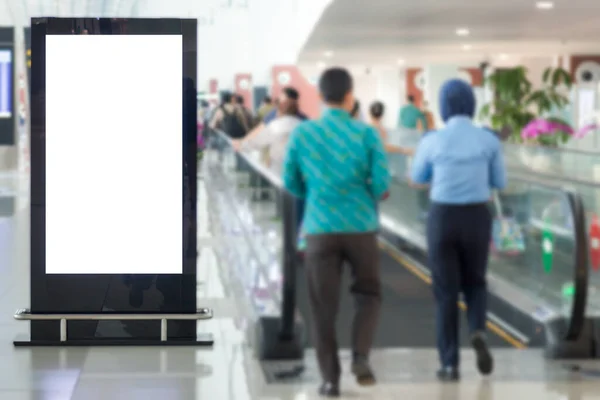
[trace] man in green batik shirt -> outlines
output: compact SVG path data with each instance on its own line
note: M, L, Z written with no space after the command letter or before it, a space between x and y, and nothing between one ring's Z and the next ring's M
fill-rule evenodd
M426 118L424 114L415 104L415 99L413 95L410 95L407 97L408 103L399 110L398 124L398 128L402 128L416 130L418 126L418 122L421 121L421 126L423 130L427 130L427 122Z

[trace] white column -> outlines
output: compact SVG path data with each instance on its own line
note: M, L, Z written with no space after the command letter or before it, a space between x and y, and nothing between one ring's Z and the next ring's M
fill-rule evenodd
M428 102L430 111L431 111L435 119L435 126L440 127L444 125L440 115L439 104L438 98L440 89L447 80L457 78L459 77L459 68L455 65L430 64L425 66L423 70L424 74L425 87L424 88L424 100Z
M385 105L384 126L391 128L395 128L398 111L402 103L401 100L403 90L405 93L405 79L402 79L404 75L396 68L385 69L378 72L376 86L376 99Z

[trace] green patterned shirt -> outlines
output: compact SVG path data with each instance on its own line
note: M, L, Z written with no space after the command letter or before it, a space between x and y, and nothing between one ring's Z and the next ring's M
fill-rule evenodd
M372 127L360 121L352 119L348 113L340 109L327 109L319 120L303 122L291 134L283 167L283 180L286 189L296 196L306 200L302 229L305 234L372 232L378 229L377 202L388 189L390 178L384 145L377 131Z

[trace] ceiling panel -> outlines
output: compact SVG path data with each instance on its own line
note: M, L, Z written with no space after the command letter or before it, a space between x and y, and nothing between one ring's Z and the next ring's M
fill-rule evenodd
M0 26L28 25L31 17L51 16L66 17L128 17L137 16L138 11L143 13L145 4L148 0L0 0ZM182 0L174 3L163 0L163 12L166 5L171 9L179 10L188 4L188 0Z
M0 0L0 26L28 25L31 17L51 16L68 17L168 17L194 18L206 15L208 9L218 11L240 9L247 9L250 0ZM267 2L267 0L254 0L261 2Z
M535 7L535 0L377 0L366 3L362 0L334 0L322 16L305 45L300 57L301 62L315 62L323 59L324 52L330 51L346 57L342 62L356 62L373 58L385 58L387 53L388 60L395 60L401 57L410 57L415 53L422 53L425 48L443 48L449 53L462 51L463 44L467 44L479 53L489 53L495 51L510 52L511 45L520 46L528 43L532 45L553 45L555 49L563 48L567 51L575 47L580 48L586 43L597 43L600 36L600 0L554 0L555 6L553 10L540 10ZM467 37L459 37L454 33L458 27L468 27L471 34Z

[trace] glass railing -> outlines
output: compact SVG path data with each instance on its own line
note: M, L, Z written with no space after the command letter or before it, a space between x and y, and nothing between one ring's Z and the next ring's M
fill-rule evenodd
M279 200L279 190L263 178L259 172L237 156L224 140L218 150L207 150L204 157L205 179L213 201L217 209L213 211L213 216L219 219L217 226L223 227L224 231L219 233L228 247L219 250L220 255L235 271L237 282L243 286L243 290L253 303L254 311L257 315L279 315L280 311L283 280L281 266L281 257L283 245L282 212ZM256 166L261 166L258 156ZM253 154L246 157L252 158Z
M573 278L573 254L575 246L573 220L566 194L560 184L511 173L509 177L510 187L501 193L489 204L494 219L489 270L490 290L510 303L526 303L535 306L526 311L540 313L541 320L558 315L567 316L571 311L574 287ZM282 229L282 212L279 199L281 182L262 161L260 153L243 154L244 162L252 165L236 165L236 154L226 146L216 154L207 153L207 163L212 169L212 180L218 181L220 204L229 204L219 215L233 231L226 233L241 242L240 236L245 236L244 249L226 256L237 258L231 260L251 267L241 272L246 290L252 293L259 313L271 313L277 310L281 301L281 286L283 282L281 271ZM389 198L381 204L381 220L383 228L405 239L422 250L426 250L425 227L429 203L427 188L413 186L406 180L411 158L399 154L390 154L389 159L393 180Z
M567 254L573 247L573 225L564 195L558 196L555 187L566 189L579 193L583 202L586 226L589 235L590 259L586 313L590 316L600 315L600 154L584 151L505 144L505 157L510 177L508 187L501 195L502 203L509 206L520 224L527 227L538 236L545 228L550 232ZM567 307L573 293L572 284L569 270L570 266L563 267L560 261L562 257L560 251L555 257L556 262L550 274L543 274L545 289L540 291L540 295L547 299L548 303L562 308ZM537 274L520 275L517 279L511 279L515 268L505 267L496 268L492 257L490 269L495 274L532 291L535 286L524 282L536 282ZM390 135L394 143L401 143L413 148L421 134L410 131L393 131ZM411 160L399 155L393 155L390 161L401 174L405 172ZM529 181L545 181L551 185L532 185ZM425 197L421 192L412 196L419 198ZM414 211L418 214L423 218L423 211ZM514 179L519 175L526 179Z
M600 153L558 148L509 144L504 145L505 150L504 153L508 167L518 167L538 173L564 177L588 181L595 181L600 182Z
M489 205L494 218L494 226L492 234L489 274L492 279L517 288L538 306L562 314L570 310L573 274L574 231L572 215L566 194L559 185L514 174L508 175L511 186L508 190L495 194ZM426 249L426 222L429 203L428 188L412 185L407 178L410 159L402 154L390 154L389 158L393 177L390 198L381 204L382 226L396 232L414 245Z
M520 145L505 143L504 148L505 159L508 167L512 169L532 172L550 176L558 176L568 179L590 182L600 182L600 152L538 146ZM392 129L388 131L389 143L410 148L416 147L422 135L419 131L404 129Z

